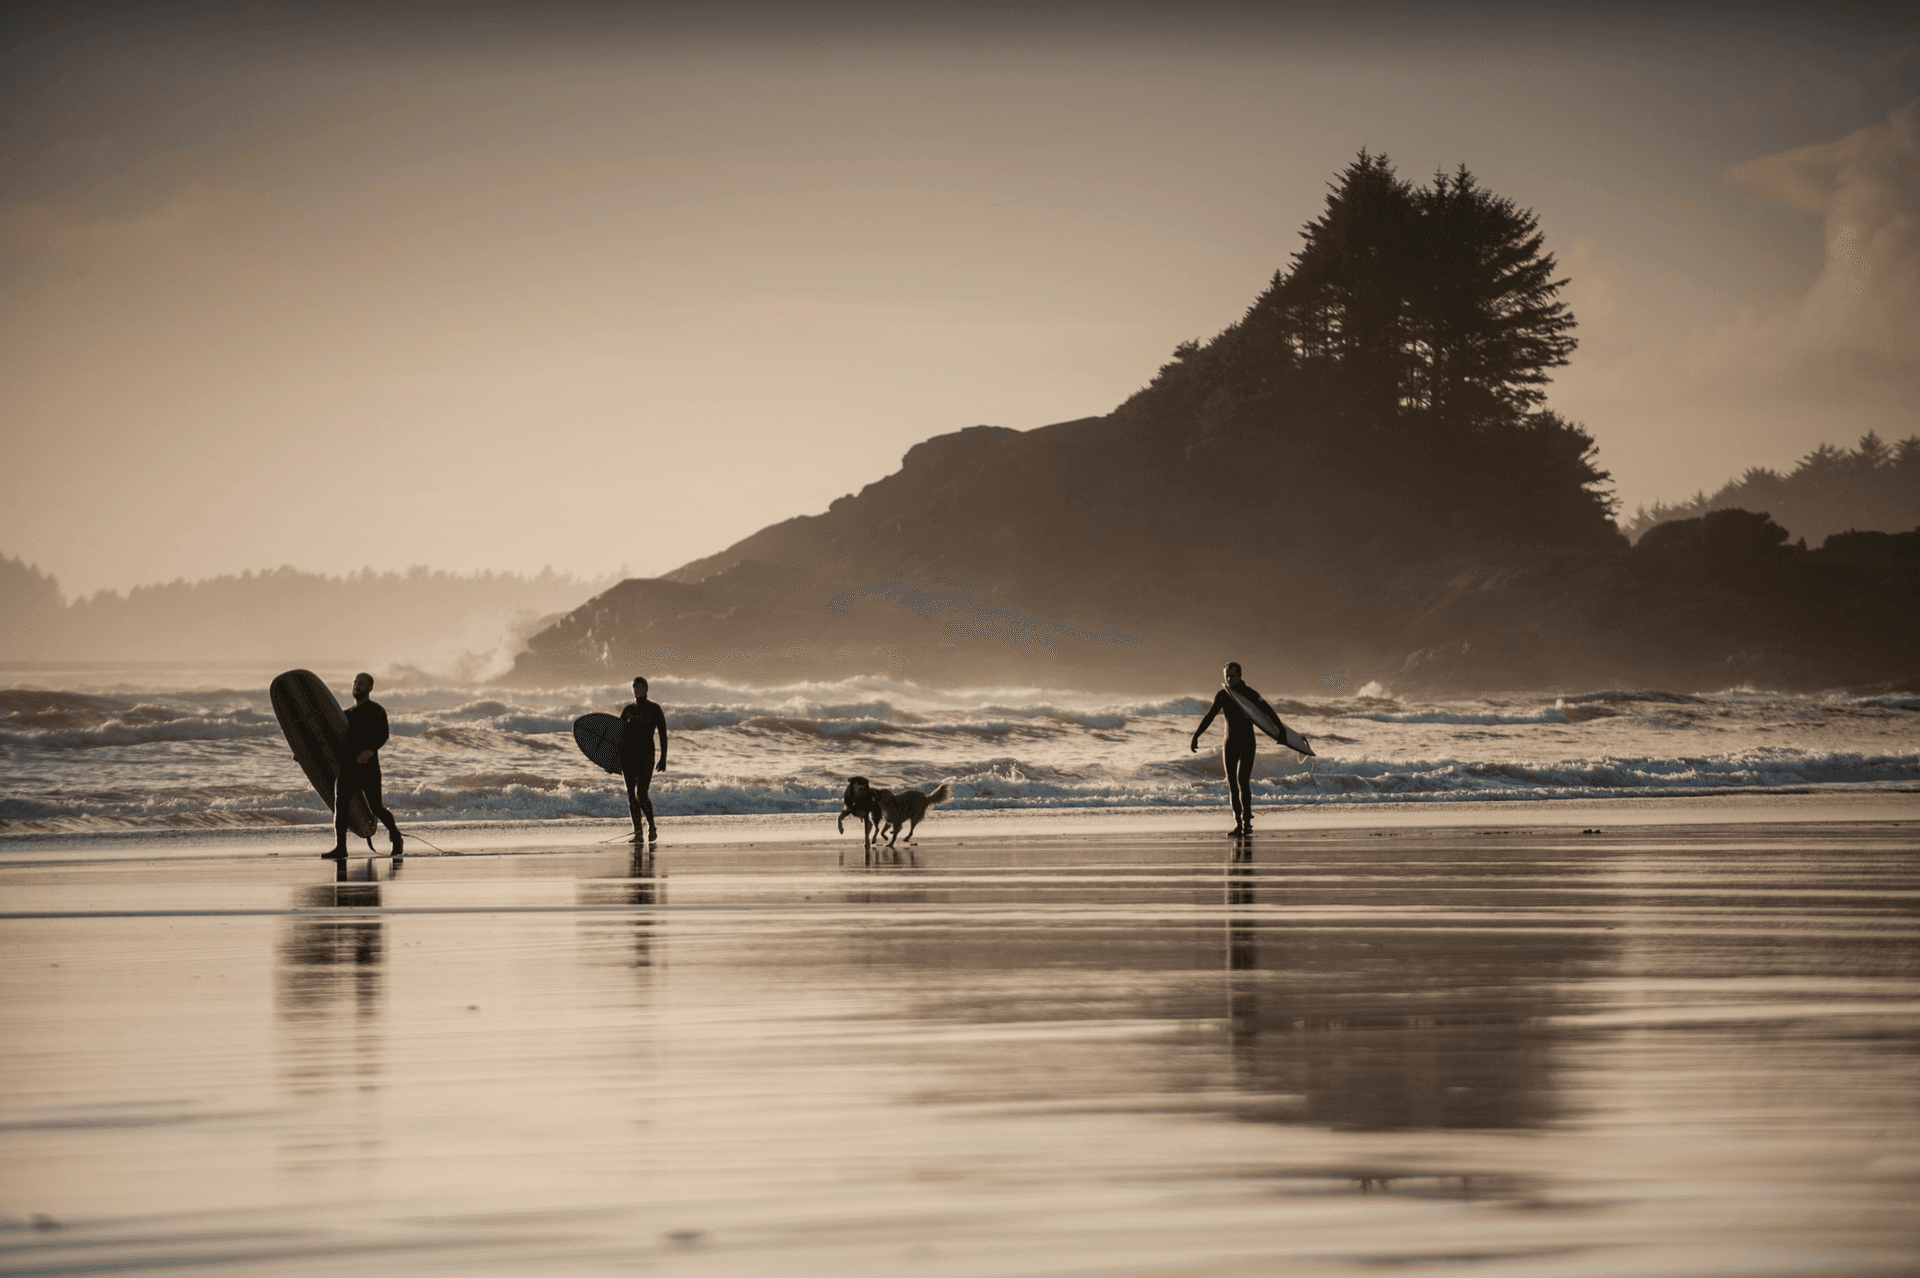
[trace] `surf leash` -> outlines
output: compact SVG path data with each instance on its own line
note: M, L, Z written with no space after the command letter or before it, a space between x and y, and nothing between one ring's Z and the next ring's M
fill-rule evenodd
M442 848L418 834L403 837L409 840L421 842L430 848L443 855L461 855L460 853L452 852ZM369 847L371 843L369 839Z

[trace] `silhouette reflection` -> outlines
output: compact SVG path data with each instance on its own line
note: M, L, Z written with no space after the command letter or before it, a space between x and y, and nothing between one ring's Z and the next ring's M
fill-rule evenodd
M605 878L578 881L576 898L581 906L602 907L614 906L649 907L665 903L665 883L656 876L653 850L643 845L635 847L622 872ZM581 918L581 930L595 942L590 948L594 954L612 956L612 961L636 967L650 967L653 963L653 944L658 920L650 913L620 913L584 913ZM631 945L606 944L627 938Z
M1276 1104L1246 1108L1249 1115L1349 1129L1538 1127L1559 1117L1555 1070L1560 1035L1547 1019L1565 1010L1562 991L1617 956L1617 944L1602 931L1412 924L1369 926L1332 922L1309 924L1255 915L1248 907L1286 903L1281 887L1262 883L1254 859L1235 857L1225 877L1227 1024L1236 1089L1270 1097ZM1345 893L1365 899L1365 887Z
M281 943L275 1006L282 1020L334 1016L343 1004L350 1004L356 1016L364 1018L374 1012L381 990L385 919L382 915L327 914L290 916ZM296 888L292 904L297 911L376 909L382 904L380 883L347 879L347 865L341 864L336 883Z
M282 1146L281 1155L290 1171L314 1172L343 1159L367 1163L379 1157L376 1119L369 1109L384 1070L385 1043L380 1013L383 1002L387 920L375 911L382 905L381 883L341 864L335 883L296 888L291 904L299 913L288 916L280 942L275 977L276 1049L284 1085L296 1095L311 1098L345 1091L367 1099L356 1103L354 1116L325 1133Z
M890 847L883 843L877 842L864 848L860 868L918 868L919 864L915 850L911 844ZM848 851L842 847L839 853L839 863L843 868L847 866Z
M950 894L942 893L937 896L919 886L926 881L918 872L922 868L913 849L906 845L891 848L879 843L865 850L861 863L848 866L846 855L842 853L841 864L849 875L863 877L874 887L841 892L841 900L849 904L886 906L921 905L950 899ZM912 888L894 886L902 880L889 878L886 871L913 871Z
M866 850L863 860L863 866L871 868L920 868L915 849L910 845L889 847L878 843Z

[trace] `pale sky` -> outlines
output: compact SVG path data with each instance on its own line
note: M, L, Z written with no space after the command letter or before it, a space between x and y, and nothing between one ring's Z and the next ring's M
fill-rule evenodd
M1574 17L1499 6L1060 5L870 6L15 4L0 16L0 553L23 555L75 592L280 564L338 573L364 566L659 573L883 477L919 439L982 422L1021 428L1106 412L1149 379L1179 341L1209 337L1239 317L1293 250L1335 173L1362 148L1386 152L1409 179L1465 162L1487 186L1535 210L1563 267L1582 345L1549 402L1593 431L1625 505L1685 496L1757 464L1785 468L1817 443L1920 432L1920 26L1911 7L1590 5Z

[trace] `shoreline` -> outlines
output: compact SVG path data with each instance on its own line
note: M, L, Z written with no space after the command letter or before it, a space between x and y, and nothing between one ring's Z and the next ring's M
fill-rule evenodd
M1260 839L1269 844L1290 834L1321 831L1517 829L1527 827L1877 823L1920 821L1920 790L1737 791L1700 795L1554 799L1440 801L1411 798L1348 804L1256 805ZM0 832L0 865L25 864L53 857L92 861L179 856L294 856L329 839L329 824L291 826L141 827L96 830ZM915 835L914 847L931 850L954 842L1060 836L1221 835L1231 818L1224 804L1215 809L1163 808L934 810ZM446 845L444 855L587 851L619 848L627 823L623 819L581 818L564 820L402 823L413 858L443 855L426 842ZM662 817L660 847L819 843L860 844L857 830L837 834L831 812ZM363 843L348 859L368 855Z

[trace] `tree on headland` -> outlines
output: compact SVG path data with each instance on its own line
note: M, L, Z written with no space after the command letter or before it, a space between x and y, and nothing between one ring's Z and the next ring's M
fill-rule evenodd
M1509 424L1541 406L1550 369L1564 366L1576 345L1574 316L1554 297L1567 280L1557 279L1554 255L1545 253L1536 215L1480 187L1463 164L1455 175L1437 174L1430 186L1414 194L1421 237L1413 305L1409 308L1413 358L1409 362L1418 380L1408 401L1444 424L1469 427L1494 423Z
M1416 412L1440 424L1464 427L1516 420L1541 406L1550 369L1565 365L1576 344L1574 318L1556 295L1563 285L1533 213L1482 188L1464 166L1418 190L1396 177L1387 157L1363 152L1330 187L1323 213L1300 232L1305 242L1240 322L1206 345L1183 342L1155 385L1177 383L1190 369L1250 393L1305 379L1341 397L1344 415L1382 422Z
M1443 524L1505 539L1563 541L1613 538L1612 503L1592 439L1582 428L1545 409L1545 384L1575 349L1575 319L1557 296L1564 283L1532 212L1483 188L1464 166L1417 188L1397 178L1387 156L1362 152L1330 186L1323 212L1300 232L1304 243L1240 321L1207 343L1182 343L1151 384L1121 408L1205 440L1274 446L1295 462L1317 444L1323 463L1367 466L1364 488L1403 508L1408 497Z
M1920 534L1865 533L1803 551L1762 515L1734 512L1669 530L1640 552L1619 533L1590 435L1549 408L1546 383L1574 350L1574 323L1536 218L1459 170L1418 188L1398 179L1386 157L1363 153L1340 172L1292 257L1241 317L1210 341L1182 341L1151 382L1112 412L1022 431L976 425L916 444L898 468L813 514L786 519L656 580L626 581L555 621L517 658L513 682L577 681L580 659L611 676L630 653L734 681L845 677L849 662L915 682L1169 688L1228 657L1253 657L1284 686L1312 687L1321 670L1368 667L1396 687L1717 686L1747 678L1832 683L1906 676L1920 647L1907 598L1920 598Z

